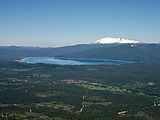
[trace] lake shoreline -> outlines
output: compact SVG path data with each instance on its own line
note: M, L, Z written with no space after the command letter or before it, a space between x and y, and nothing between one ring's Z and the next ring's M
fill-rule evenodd
M75 58L59 57L24 57L21 59L15 61L17 62L26 63L30 63L34 64L39 63L51 64L64 65L116 65L127 64L134 63L136 62L130 61L126 61L116 60L100 59L92 58L94 59L90 58Z
M126 61L120 60L116 60L102 59L98 59L94 58L96 59L92 58L75 58L61 57L55 57L53 58L60 59L67 59L71 60L69 59L74 60L97 60L106 61L110 61L123 62L136 63L133 61Z

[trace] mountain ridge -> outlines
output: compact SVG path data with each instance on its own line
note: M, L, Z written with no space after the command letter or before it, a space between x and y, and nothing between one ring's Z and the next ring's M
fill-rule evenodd
M10 46L12 47L4 46L0 46L0 61L6 62L11 61L13 61L19 59L23 57L74 57L81 58L79 57L88 58L92 58L116 60L131 61L144 62L155 62L153 61L159 62L160 58L160 44L139 43L134 43L120 44L115 43L111 44L79 44L72 46L68 46L55 48L51 48L29 47L16 47Z
M62 57L68 57L91 58L105 59L114 60L124 60L128 61L143 62L159 62L160 58L160 45L156 44L123 44L119 44L121 45L114 46L110 46L106 47L96 48L88 50L77 52L71 54L67 54Z

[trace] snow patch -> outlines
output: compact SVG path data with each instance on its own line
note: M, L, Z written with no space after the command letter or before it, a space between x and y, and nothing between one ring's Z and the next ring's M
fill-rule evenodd
M95 44L107 44L120 43L124 44L129 43L141 43L138 41L132 40L121 38L116 38L107 37L103 38L92 43Z

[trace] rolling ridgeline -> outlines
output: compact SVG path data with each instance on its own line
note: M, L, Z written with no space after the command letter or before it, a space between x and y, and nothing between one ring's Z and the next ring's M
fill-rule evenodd
M14 60L19 59L22 57L62 57L81 58L88 58L99 59L118 60L128 61L143 62L155 63L159 62L160 58L160 45L158 44L146 44L139 43L135 44L82 44L71 46L62 47L54 48L50 48L30 47L18 47L14 46L4 47L0 47L0 56L1 54L0 61L3 62L10 62Z

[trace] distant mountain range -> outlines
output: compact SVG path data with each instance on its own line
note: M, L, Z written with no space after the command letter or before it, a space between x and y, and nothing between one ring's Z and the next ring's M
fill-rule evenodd
M0 46L0 62L7 62L22 58L23 57L47 57L51 56L54 57L54 56L58 57L87 58L94 58L114 60L118 60L142 62L160 62L160 44L155 44L139 43L141 42L125 39L116 38L114 39L109 38L105 38L100 40L99 40L91 44L81 44L70 46L61 47L55 48L49 48L31 47L27 47L7 46Z

